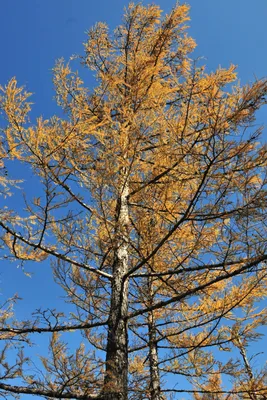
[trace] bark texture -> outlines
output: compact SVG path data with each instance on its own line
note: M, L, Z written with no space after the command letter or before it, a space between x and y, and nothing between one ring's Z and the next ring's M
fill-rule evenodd
M126 319L128 312L128 281L123 278L128 269L128 228L129 220L127 199L129 190L127 182L123 184L121 195L117 201L117 215L116 240L113 270L113 276L111 302L108 329L107 354L106 361L106 372L104 390L106 394L105 396L107 400L127 400L128 386L128 344L127 323Z
M261 395L257 395L253 389L258 389L253 387L255 384L255 379L246 351L245 347L242 342L240 338L238 338L236 339L239 350L242 357L245 368L246 373L248 377L248 382L250 383L251 389L252 390L248 391L248 395L251 400L256 400L260 398L264 400L265 399L265 395L263 398Z
M160 378L158 366L158 356L157 341L156 328L153 314L153 310L148 313L148 321L149 343L149 355L150 377L150 384L151 400L161 400L164 398L161 396L160 383ZM148 287L151 304L153 301L153 292L152 288L153 282L149 278Z

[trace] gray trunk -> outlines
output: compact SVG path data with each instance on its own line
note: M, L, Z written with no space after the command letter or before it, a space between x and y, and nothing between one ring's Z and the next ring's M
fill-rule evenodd
M238 347L244 363L246 372L248 377L248 381L253 384L252 385L253 387L254 377L253 373L248 359L247 356L246 350L240 338L237 338ZM253 390L248 393L250 399L252 400L256 400L262 396L258 396Z
M156 328L153 313L152 311L148 313L148 322L149 344L149 356L150 378L150 390L151 400L161 400L163 399L160 392L160 379L158 365L158 356L157 341ZM149 279L148 287L149 285L149 290L151 305L153 301L153 296L152 283Z
M128 270L128 227L129 221L127 197L129 189L125 182L121 194L117 201L116 228L116 239L114 260L113 269L113 276L110 311L108 329L106 365L106 372L104 386L105 399L109 400L127 400L128 396L128 345L127 324L126 319L128 312L128 281L122 278Z

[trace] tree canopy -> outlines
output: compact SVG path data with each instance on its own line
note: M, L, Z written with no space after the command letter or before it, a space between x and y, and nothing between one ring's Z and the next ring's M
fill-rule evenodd
M99 23L89 30L84 54L76 59L95 76L95 87L89 90L70 62L60 59L55 65L53 78L57 102L64 112L63 116L30 122L30 94L13 79L1 89L0 106L6 120L0 141L1 163L0 186L4 204L0 216L2 254L5 259L51 263L56 283L64 289L67 302L72 303L72 311L58 310L33 310L32 320L18 320L12 310L13 298L3 305L0 316L0 338L5 344L0 357L0 396L27 394L48 398L116 400L177 399L184 394L196 400L220 399L267 399L266 369L254 369L248 350L250 342L260 339L259 328L266 324L267 315L261 301L266 293L267 276L266 221L266 147L259 141L263 129L255 124L255 113L266 101L267 81L263 79L242 87L237 82L235 66L208 73L202 64L190 58L196 42L186 34L189 6L178 4L165 16L157 5L131 4L125 11L122 23L112 34L105 23ZM15 196L21 196L24 185L9 177L8 168L13 163L29 168L39 183L33 198L26 192L24 210L11 209L8 197L16 185ZM27 355L27 346L33 346L37 334L51 335L46 357L42 357L38 369ZM80 332L81 342L74 351L68 349L67 338L74 332ZM17 358L7 356L18 348Z

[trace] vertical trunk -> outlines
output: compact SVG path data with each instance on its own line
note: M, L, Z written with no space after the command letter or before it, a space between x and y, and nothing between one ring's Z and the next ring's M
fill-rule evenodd
M116 230L116 237L115 252L113 268L113 276L111 300L108 330L106 366L106 372L104 386L105 399L109 400L127 400L128 382L128 345L127 324L126 319L128 311L128 280L122 280L128 269L128 226L129 222L128 207L128 183L124 182L120 197L117 199Z
M238 346L241 356L242 356L245 367L246 373L248 377L248 381L251 387L250 388L250 392L249 390L248 394L251 400L257 400L258 397L256 393L254 392L253 387L254 385L255 387L255 382L254 384L255 379L253 374L252 369L249 362L245 348L240 338L237 338L237 344L238 342L237 348Z
M150 390L151 400L162 400L162 397L160 393L160 379L158 365L158 358L157 339L155 322L154 318L153 311L148 313L148 322L149 344L149 356L150 378ZM152 282L149 278L148 287L151 304L152 306L153 298L153 293Z

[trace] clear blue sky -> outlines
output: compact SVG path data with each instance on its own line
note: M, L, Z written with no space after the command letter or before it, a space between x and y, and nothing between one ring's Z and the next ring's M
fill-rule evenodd
M0 44L1 48L0 82L4 83L11 77L15 75L21 84L26 84L35 94L34 99L36 103L35 112L49 114L54 112L54 104L51 100L52 94L51 71L56 58L63 57L67 58L74 53L78 53L83 50L82 43L86 37L84 32L97 21L101 20L109 23L112 28L119 23L124 7L129 2L122 0L22 0L2 0L1 6ZM247 0L225 0L221 1L207 0L190 0L186 3L191 5L191 24L190 33L196 40L198 44L196 55L206 57L208 68L215 69L218 65L227 66L231 63L237 64L239 73L242 83L253 80L254 76L261 77L266 75L267 63L267 32L266 28L267 12L267 0L258 0L254 2ZM175 4L175 0L157 0L157 4L167 11Z
M41 114L48 117L58 112L53 96L53 87L51 79L51 71L57 58L63 57L67 59L73 54L81 53L86 36L85 32L97 21L105 21L113 28L119 23L124 8L129 2L122 0L1 0L0 48L1 53L0 72L0 84L4 84L13 76L17 77L19 84L26 85L29 91L34 93L33 117ZM267 75L267 0L261 0L193 0L186 1L191 7L190 35L195 39L198 45L194 57L204 56L208 70L215 70L218 66L227 67L232 63L238 65L238 73L242 84L253 81L255 77L260 78ZM17 291L27 302L17 308L20 315L28 315L30 308L36 308L42 305L53 306L58 302L58 293L55 286L51 286L51 277L48 271L50 265L38 265L30 266L30 270L35 271L35 276L30 280L21 271L16 269L16 264L9 265L3 262L0 266L0 298L4 298ZM166 11L170 11L176 0L159 0L154 2L159 5ZM258 123L267 123L266 108L258 113ZM144 4L152 2L144 0ZM30 398L24 395L23 399Z

